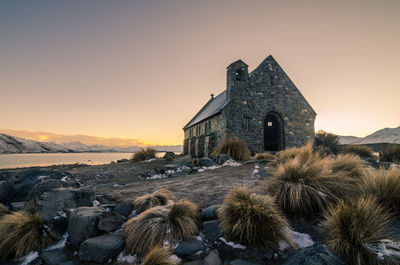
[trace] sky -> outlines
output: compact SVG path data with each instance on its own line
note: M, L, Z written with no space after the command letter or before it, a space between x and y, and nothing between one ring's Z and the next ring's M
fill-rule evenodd
M272 54L317 113L315 128L343 135L365 136L383 127L398 127L400 123L400 1L392 0L332 1L328 0L300 1L172 0L120 1L91 0L81 1L10 1L0 0L0 128L34 134L37 139L48 134L75 136L88 135L103 138L132 139L140 143L170 145L183 144L183 127L209 99L211 93L217 94L226 89L226 68L231 62L241 59L248 64L251 72L267 55Z

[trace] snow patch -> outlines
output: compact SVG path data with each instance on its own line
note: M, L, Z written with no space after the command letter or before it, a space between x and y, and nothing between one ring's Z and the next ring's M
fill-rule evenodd
M62 180L60 181L67 182L68 181L68 177L66 176L65 176L59 180Z
M393 257L400 258L400 242L395 242L388 239L384 239L379 242L380 243L374 244L366 244L367 248L368 248L375 253L380 260L384 260L385 256L388 257Z
M298 248L305 248L314 245L314 242L309 234L297 232L292 230L287 227L285 227L286 232L290 234L294 240ZM283 251L284 250L290 247L288 243L287 242L282 240L282 241L279 242L279 250Z
M181 259L176 255L171 255L170 259L173 263L177 264L181 264L182 259Z
M246 249L247 247L238 243L230 242L232 241L227 241L225 238L221 237L218 239L220 240L226 244L234 248L241 249Z
M22 262L21 263L20 265L27 265L31 262L38 258L39 256L37 251L31 251L28 255L18 260Z
M149 159L142 161L142 163L148 163L153 161L157 159L158 158L153 158Z
M130 264L136 261L137 257L136 255L128 255L124 252L126 251L122 251L118 256L117 258L117 262L124 263L128 263Z
M226 161L223 165L224 166L238 166L242 165L242 164L234 160L230 159Z
M95 199L92 203L93 208L94 207L98 207L100 204L100 202L96 200Z
M60 249L64 248L67 242L68 236L68 232L66 232L59 241L50 246L43 251L50 251L58 249Z
M38 175L37 180L41 180L49 177L47 176L39 176Z

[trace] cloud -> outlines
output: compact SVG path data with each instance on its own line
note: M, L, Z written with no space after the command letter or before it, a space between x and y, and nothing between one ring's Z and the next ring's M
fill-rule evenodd
M115 138L99 137L95 136L81 135L65 135L53 133L44 132L40 132L20 130L4 129L0 129L0 133L2 133L17 137L23 138L36 141L45 142L63 143L70 142L80 142L87 145L100 145L117 147L140 146L149 146L145 142L137 139Z

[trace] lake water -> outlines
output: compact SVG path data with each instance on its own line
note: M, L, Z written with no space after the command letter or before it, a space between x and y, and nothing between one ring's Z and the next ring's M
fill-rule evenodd
M79 163L92 165L103 164L107 164L120 159L129 159L132 157L132 153L48 153L44 154L40 153L41 154L0 154L0 169L9 168L23 167L38 166L47 166L61 164L72 164ZM166 153L164 152L157 153L157 157L161 157Z

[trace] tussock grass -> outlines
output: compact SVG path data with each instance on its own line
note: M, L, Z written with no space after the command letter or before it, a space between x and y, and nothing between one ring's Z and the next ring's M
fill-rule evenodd
M312 142L308 142L307 144L300 148L290 148L277 152L275 156L276 158L274 162L275 166L276 165L280 163L283 163L294 158L296 158L303 164L312 162L316 160L319 160L320 158L319 154L314 152L313 150L313 146Z
M348 202L340 201L336 205L329 208L324 214L324 219L321 224L321 231L323 232L325 244L329 246L333 252L347 260L349 264L362 265L372 265L381 264L381 262L372 251L368 248L368 244L375 244L384 239L390 238L388 227L391 216L383 207L378 204L374 198L368 197Z
M4 215L5 215L9 213L10 213L10 212L7 207L0 203L0 218Z
M212 156L217 156L221 154L225 154L230 156L234 159L238 161L243 161L250 160L251 158L251 154L245 142L237 137L226 135L223 139L215 148L212 153Z
M357 182L352 178L340 173L333 173L330 167L331 160L327 159L321 159L311 160L306 157L297 156L282 163L278 163L275 167L271 169L271 177L260 184L260 190L264 193L270 193L275 197L278 204L286 213L305 216L306 215L318 213L327 208L329 204L342 197L346 197L354 191ZM304 163L304 159L308 160Z
M196 223L198 218L197 215L197 206L186 200L181 200L174 204L166 206L156 206L145 211L123 224L123 230L122 235L125 241L125 245L126 251L130 254L136 254L139 256L145 256L149 251L155 247L162 247L165 240L169 240L171 242L176 242L180 240L187 240L196 235L198 232Z
M176 265L174 264L176 263L171 260L171 251L165 248L161 247L155 247L148 253L141 264L142 265Z
M173 193L167 189L163 188L163 189L158 190L150 194L147 194L139 197L134 200L134 206L137 212L140 213L152 207L165 205L169 202L168 201L173 199Z
M371 148L367 146L363 145L347 145L342 147L340 152L346 154L354 154L359 156L363 158L371 158L375 159L375 157Z
M289 226L284 216L278 210L273 197L261 195L252 194L247 187L236 187L231 192L224 200L222 205L218 210L218 217L225 237L236 242L249 246L260 247L265 249L272 248L277 249L280 241L285 240L293 246L293 240L287 232L285 228Z
M60 236L55 232L50 230L44 223L42 218L38 214L34 215L26 212L13 212L13 213L5 215L0 219L0 259L13 258L19 258L27 255L31 251L44 249L45 248L54 242L60 239Z
M369 174L367 169L367 165L365 161L359 157L351 154L339 154L335 159L331 159L331 164L330 166L333 172L336 173L340 172L346 174L346 175L354 178L359 179L364 176Z
M155 158L156 156L157 150L153 148L145 148L147 149L141 148L140 151L137 152L133 154L132 161L135 162L144 161L148 159Z
M339 136L336 135L331 133L326 132L322 130L319 130L315 135L314 146L315 144L315 149L325 154L325 155L332 154L336 155L338 153L339 147Z
M258 153L254 155L254 159L259 160L271 161L275 159L275 156L273 154L266 152L262 153Z
M399 163L400 165L400 145L390 145L392 146L388 146L384 151L379 154L379 160L383 162L388 162Z
M380 204L384 206L389 208L394 214L400 215L400 168L393 167L388 170L381 169L379 172L365 176L362 180L362 190L367 194L374 196Z

